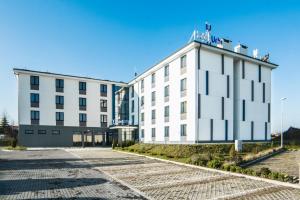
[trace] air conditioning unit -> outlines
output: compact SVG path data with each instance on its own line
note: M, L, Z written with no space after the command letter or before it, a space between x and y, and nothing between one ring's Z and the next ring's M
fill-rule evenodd
M234 47L234 51L237 53L244 54L242 55L247 55L248 53L248 47L247 46L242 44L238 44L238 45Z

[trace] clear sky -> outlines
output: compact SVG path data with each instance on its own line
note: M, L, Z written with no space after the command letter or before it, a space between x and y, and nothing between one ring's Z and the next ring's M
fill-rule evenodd
M79 1L59 0L27 1L0 0L0 112L7 112L11 120L17 122L17 91L16 80L11 69L14 67L76 75L81 75L113 80L128 81L132 78L135 70L139 73L182 46L186 44L192 32L195 28L203 30L205 21L212 23L212 31L214 35L230 38L234 44L240 42L248 45L251 52L253 48L259 48L261 55L270 52L271 61L280 64L279 68L273 71L272 80L272 131L280 130L280 97L286 97L284 119L286 128L290 126L300 127L300 55L299 51L300 41L300 2L287 0L281 1L246 0L240 1L174 1L145 1L141 0L133 1Z

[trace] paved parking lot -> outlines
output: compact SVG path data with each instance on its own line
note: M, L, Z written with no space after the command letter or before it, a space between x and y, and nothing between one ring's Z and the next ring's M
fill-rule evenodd
M134 155L132 155L100 149L68 149L64 150L50 150L14 152L6 152L0 151L0 199L85 199L89 200L94 199L142 199L147 196L150 199L300 199L300 190L276 185L262 181L253 180L226 174L169 163Z

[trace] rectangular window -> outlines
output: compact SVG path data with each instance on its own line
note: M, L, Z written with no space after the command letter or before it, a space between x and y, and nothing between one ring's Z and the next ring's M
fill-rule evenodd
M265 140L267 140L268 130L268 124L269 123L265 122Z
M144 138L144 129L141 129L141 138Z
M254 140L254 123L255 122L251 121L251 140Z
M254 82L252 79L251 84L251 100L254 101Z
M165 137L169 137L169 126L165 126L164 129L164 135Z
M169 106L165 106L164 109L164 117L169 117Z
M187 82L186 84L187 80L186 78L183 79L181 79L180 84L180 91L185 91L187 88Z
M52 130L52 135L60 135L60 130Z
M107 123L107 115L100 115L100 122L103 123Z
M151 76L151 83L154 84L155 84L155 74L154 72Z
M164 67L164 77L168 77L169 75L169 65L168 65Z
M206 95L209 95L209 73L210 72L206 71Z
M261 81L261 65L259 65L258 70L258 79L260 83Z
M185 55L181 57L181 66L180 64L181 68L185 68L187 66L186 59L186 55Z
M86 107L86 98L79 97L79 106Z
M181 102L181 114L183 114L187 112L187 101L183 101L185 102Z
M152 134L152 138L154 138L156 134L156 132L155 128L152 128L151 130Z
M64 105L64 96L60 96L56 95L56 105Z
M64 121L64 113L62 112L56 112L56 121Z
M262 86L263 88L263 103L265 103L265 84L264 82Z
M56 92L63 92L64 86L64 80L62 79L56 79Z
M38 130L38 134L46 134L46 130Z
M269 124L271 120L271 110L270 103L268 103L268 120Z
M225 140L228 141L228 120L225 120Z
M84 91L86 91L86 82L79 82L79 90Z
M108 96L107 95L107 85L105 84L100 84L100 95L104 97Z
M141 99L141 106L144 106L144 96L142 96Z
M141 113L141 122L144 122L144 113Z
M186 131L187 125L185 124L181 124L180 129L181 136L186 136L186 133L187 129Z
M79 116L79 121L82 122L86 122L87 120L87 115L84 113L80 113Z
M198 118L201 118L201 95L202 94L198 93Z
M134 95L134 86L132 86L131 89L131 96L133 99Z
M133 126L135 122L135 118L133 114L131 117L131 123Z
M154 90L151 94L151 101L154 102L155 102L155 98L156 100L155 96L155 92Z
M246 111L245 108L246 110L245 105L245 100L242 100L242 121L245 121L245 117L246 113L244 112Z
M225 68L224 70L225 66L224 68L224 54L222 54L221 61L222 70L221 68L222 72L223 76L224 74Z
M31 103L39 103L39 94L35 93L31 93Z
M31 111L31 120L39 120L40 119L40 115L39 111Z
M25 134L34 134L34 131L32 130L25 130Z
M142 79L141 82L141 89L143 92L144 88L144 79Z
M107 100L101 99L100 100L100 108L101 112L107 112Z
M230 98L230 77L231 76L227 75L227 98Z
M151 117L151 119L156 119L156 114L155 110L152 110Z
M134 112L134 100L132 100L131 103L131 112Z
M30 84L33 85L39 85L39 76L30 76Z
M169 95L169 86L165 86L164 91L164 97L168 97Z
M213 119L211 119L210 122L210 140L213 141L213 127L214 129L213 124Z
M242 79L245 79L245 61L243 59L242 64Z
M221 104L222 108L222 110L221 117L223 121L224 119L224 118L225 112L224 114L225 108L225 104L224 106L225 102L224 103L225 100L223 96L222 98L222 106Z

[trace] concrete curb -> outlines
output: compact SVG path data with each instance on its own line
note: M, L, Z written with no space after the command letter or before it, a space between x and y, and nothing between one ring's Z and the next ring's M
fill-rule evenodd
M195 168L213 172L223 173L223 174L236 176L238 177L242 177L254 180L267 182L270 183L281 186L294 188L296 189L300 189L300 185L298 184L294 184L283 182L278 181L269 179L242 174L231 172L214 169L205 167L188 164L178 162L174 161L157 158L145 155L138 154L134 153L116 150L113 150L113 151L131 155L139 156L148 158L150 159L159 160L159 161L171 163L183 166Z
M115 177L114 177L108 173L99 169L96 167L92 167L92 165L88 160L86 160L78 155L72 152L68 151L68 149L62 149L69 153L78 158L89 164L91 167L91 169L93 169L101 172L108 177L113 180L119 183L135 192L140 195L146 199L150 200L154 200L148 196L144 193L128 184L121 180Z

